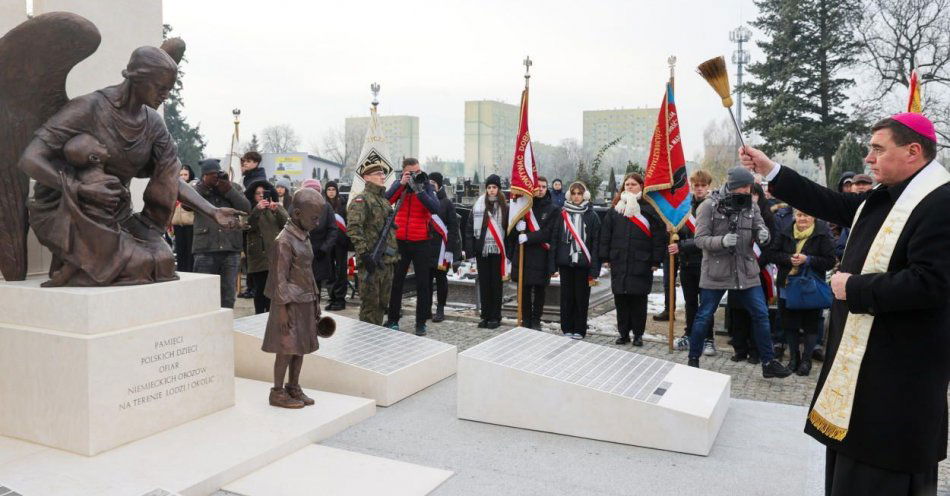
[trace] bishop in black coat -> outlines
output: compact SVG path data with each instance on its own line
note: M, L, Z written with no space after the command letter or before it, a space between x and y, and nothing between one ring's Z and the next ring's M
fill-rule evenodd
M910 215L896 243L886 272L861 274L870 246L893 206L912 180L930 162L923 155L907 164L912 176L884 184L864 194L840 193L811 182L790 169L773 163L759 151L748 147L741 157L745 165L754 167L767 178L772 195L811 215L839 225L853 226L845 252L836 279L846 280L844 300L836 298L832 307L826 359L821 372L812 407L825 382L837 352L849 314L873 314L874 319L859 372L847 434L840 441L826 435L807 421L805 432L827 446L826 485L827 495L876 494L936 494L937 463L946 458L947 436L947 392L950 369L950 227L945 213L950 201L950 184L942 185L924 197ZM885 139L879 151L875 143L892 131L886 128L873 133L868 162L880 170L878 153L910 153ZM862 202L866 204L855 224L855 217Z

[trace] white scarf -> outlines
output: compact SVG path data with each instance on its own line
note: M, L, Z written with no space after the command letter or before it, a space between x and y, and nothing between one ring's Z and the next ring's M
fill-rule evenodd
M628 218L636 215L640 213L640 207L638 201L639 195L624 191L621 195L620 199L614 208L619 213L623 216Z
M809 415L809 420L822 434L839 441L848 433L859 372L875 317L871 315L848 313L845 325L839 346L824 384ZM950 174L935 159L914 177L895 203L875 237L869 250L861 274L886 273L897 242L912 212L923 199L936 189L950 181ZM854 230L866 202L863 202L856 212L852 226Z

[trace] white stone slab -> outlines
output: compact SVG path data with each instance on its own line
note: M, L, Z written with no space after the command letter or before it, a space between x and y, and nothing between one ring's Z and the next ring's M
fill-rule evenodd
M209 310L193 302L202 300L205 291L218 298L217 277L186 277L181 282L111 288L71 288L49 289L29 286L36 281L20 283L0 283L0 385L0 434L90 456L234 405L232 311L214 306ZM70 318L83 323L77 333L13 323L10 313L36 317L29 321L66 324ZM149 323L101 333L88 323L95 322L141 322L143 315L156 319ZM146 306L167 307L172 317L164 318L141 308ZM177 305L182 309L206 310L184 316L170 309ZM3 294L18 295L11 300L4 299Z
M438 341L388 329L331 313L326 313L337 321L337 330L333 337L320 340L320 350L305 357L299 384L305 387L374 399L379 406L388 406L456 373L457 347ZM235 320L235 374L240 377L264 381L273 380L274 355L260 351L268 314L260 314Z
M256 472L225 486L224 490L247 496L310 496L316 494L340 496L385 495L390 496L422 496L427 495L452 476L454 472L318 445L311 445Z
M235 385L237 394L235 406L93 457L86 457L0 436L0 483L16 489L26 496L141 496L158 489L187 496L205 496L228 484L310 444L327 438L373 415L375 410L372 400L308 390L307 394L315 399L316 405L296 411L271 407L267 401L271 384L237 378Z
M215 275L188 273L179 273L180 280L162 283L130 286L119 286L96 288L78 288L74 287L44 288L39 286L49 278L43 277L31 278L25 281L0 283L0 325L6 324L89 335L105 333L218 310L220 305L219 277Z
M617 349L523 328L516 328L459 354L458 375L458 418L693 454L708 455L728 409L730 393L730 376L685 366Z

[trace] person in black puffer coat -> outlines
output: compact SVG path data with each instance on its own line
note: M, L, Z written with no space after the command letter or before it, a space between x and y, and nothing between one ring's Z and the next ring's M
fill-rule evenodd
M522 301L522 326L540 330L546 289L550 284L551 275L556 271L555 258L552 247L556 244L553 236L557 223L561 222L560 209L554 202L551 194L547 188L547 179L539 176L538 181L539 185L533 200L532 211L538 226L532 231L525 220L519 221L509 237L511 246L515 248L512 254L512 280L517 282L519 275L519 242L524 239L524 279Z
M345 298L347 289L347 268L348 253L351 249L351 243L346 234L346 203L339 194L339 187L337 181L329 181L324 188L324 195L327 205L331 209L338 228L337 239L329 258L331 271L330 286L328 290L329 301L324 310L333 311L342 310L346 308Z
M586 336L590 294L591 289L600 273L599 253L598 249L600 222L598 215L590 208L590 195L585 184L575 181L568 189L569 197L562 210L562 218L554 232L556 262L560 276L561 303L560 312L562 333L574 339L582 339ZM573 234L568 225L568 218L574 229ZM575 235L584 243L578 243Z
M818 341L821 309L788 309L785 305L784 290L790 276L797 274L805 268L810 269L819 279L824 280L827 271L833 268L836 262L831 234L826 224L800 211L795 211L795 223L779 234L772 244L769 254L770 261L778 267L777 285L779 289L779 310L790 358L788 368L801 376L809 375L812 363L811 357ZM804 331L804 352L799 351L799 331Z
M617 328L620 335L615 344L631 343L630 336L632 332L634 346L643 346L642 337L645 330L648 298L653 282L653 272L660 264L666 250L667 239L664 224L651 206L639 198L643 178L633 172L624 178L623 185L624 191L614 198L612 209L608 210L601 228L599 247L601 261L609 262L611 273L611 289L614 295L617 317Z

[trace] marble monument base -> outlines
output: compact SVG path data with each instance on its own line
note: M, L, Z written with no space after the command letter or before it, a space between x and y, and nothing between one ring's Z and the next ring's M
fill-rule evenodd
M730 376L685 366L630 352L524 328L516 328L465 351L458 356L458 418L692 454L708 455L728 410L730 395Z
M0 436L0 485L13 489L25 496L208 496L224 486L274 463L314 443L328 438L373 415L376 410L372 400L309 390L305 392L315 400L315 405L296 410L276 408L267 404L271 383L238 379L234 381L236 393L235 405L179 426L91 457L84 456Z
M374 399L378 406L389 406L456 373L457 347L438 341L388 329L331 313L324 312L335 319L337 327L334 337L320 340L320 350L305 356L300 379L301 386L331 392ZM235 376L262 381L272 381L275 355L261 351L261 347L268 314L261 314L234 320L235 353Z
M0 435L90 456L151 435L234 405L232 310L220 308L218 276L182 273L181 280L149 285L99 288L41 288L42 278L0 284Z

